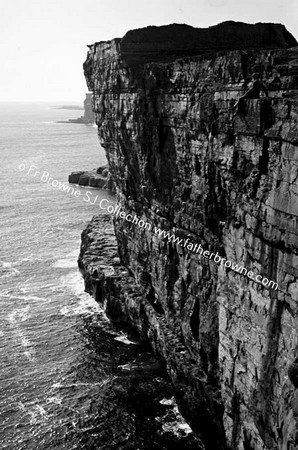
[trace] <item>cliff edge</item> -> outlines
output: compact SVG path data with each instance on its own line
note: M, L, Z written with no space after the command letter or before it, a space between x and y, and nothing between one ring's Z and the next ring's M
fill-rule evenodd
M83 106L84 111L84 115L76 119L70 119L67 121L57 121L57 123L66 123L83 124L90 125L95 123L95 119L93 110L92 105L92 94L86 92L86 96L84 102L84 108Z
M123 38L91 45L84 66L88 87L94 96L94 110L101 144L105 149L122 214L114 214L115 231L121 266L115 273L106 269L96 251L100 249L95 219L83 233L79 266L85 278L86 288L97 300L104 302L109 317L134 327L164 364L173 383L180 410L207 450L298 450L297 420L298 412L297 314L298 286L298 50L296 39L280 24L246 24L227 22L201 31L181 24L130 31ZM253 73L267 93L237 101L250 85ZM212 255L219 255L225 262L218 263Z

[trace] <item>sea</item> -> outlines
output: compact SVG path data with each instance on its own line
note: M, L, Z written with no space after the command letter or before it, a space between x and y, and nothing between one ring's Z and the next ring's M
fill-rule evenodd
M98 200L95 204L83 200L87 187L76 187L82 195L76 196L59 188L59 184L67 183L68 175L73 171L94 169L106 163L105 152L99 145L96 126L58 122L79 117L83 112L56 108L57 104L39 103L0 103L1 211L0 231L1 241L0 266L0 448L4 450L111 449L198 448L190 438L190 428L181 420L175 421L176 435L181 438L178 448L170 435L173 416L169 423L160 417L168 414L169 406L171 417L177 410L170 384L165 378L163 372L146 347L134 337L117 328L109 322L101 306L84 291L84 284L77 266L81 233L94 214L103 217L101 233L105 233L105 227L112 227L112 221L98 205L101 197L115 203L114 195L110 191L97 190ZM56 181L48 184L49 177Z

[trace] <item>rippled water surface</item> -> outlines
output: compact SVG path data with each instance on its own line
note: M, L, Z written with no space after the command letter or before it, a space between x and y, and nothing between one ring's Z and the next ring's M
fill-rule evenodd
M100 352L96 342L104 337L108 347L114 345L115 332L107 321L98 305L83 290L83 285L76 262L79 251L81 231L93 215L99 212L98 207L83 201L84 188L80 188L83 196L77 198L46 183L41 180L43 172L48 172L53 179L64 182L72 170L91 169L105 163L105 156L98 143L96 129L91 126L72 124L59 124L54 121L78 117L82 112L54 109L46 104L2 104L0 105L1 161L1 238L0 285L1 305L0 314L1 400L0 409L1 417L0 440L2 449L73 448L80 441L80 435L73 430L83 431L87 417L92 419L92 410L103 392L113 380L113 372L109 358ZM100 190L100 196L112 199L110 194ZM118 343L120 354L122 346Z

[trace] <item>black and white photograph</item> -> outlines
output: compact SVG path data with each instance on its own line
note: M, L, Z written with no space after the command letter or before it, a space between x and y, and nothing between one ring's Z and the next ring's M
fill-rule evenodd
M0 450L298 450L298 0L88 0L2 0L0 8L0 153L1 157L0 198Z

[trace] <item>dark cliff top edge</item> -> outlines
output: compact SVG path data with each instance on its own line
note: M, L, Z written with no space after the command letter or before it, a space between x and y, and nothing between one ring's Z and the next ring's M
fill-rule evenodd
M298 45L296 40L291 33L288 32L284 25L273 23L263 23L249 24L241 22L228 21L206 28L197 28L184 24L173 24L161 26L150 26L143 28L128 31L122 39L116 38L110 41L102 41L94 44L94 46L102 44L110 44L114 42L119 44L121 54L124 58L135 62L156 61L167 59L173 57L197 55L212 51L255 49L266 49L289 48ZM94 47L90 44L89 48Z

